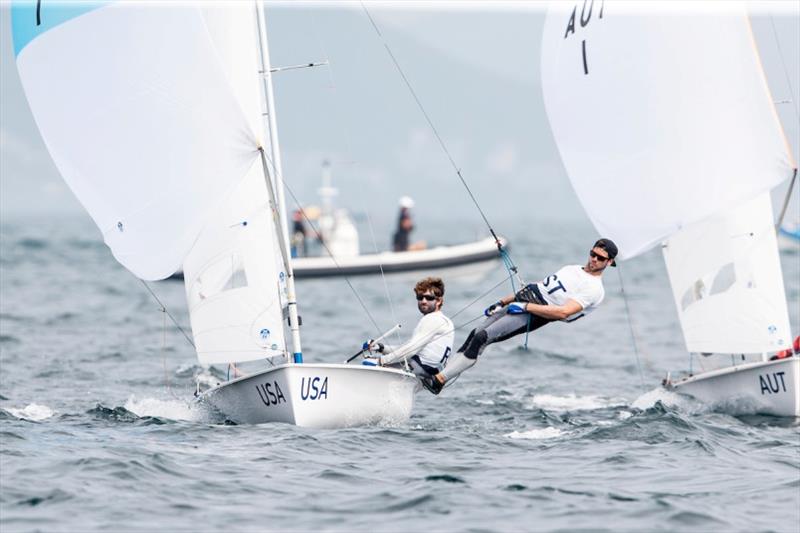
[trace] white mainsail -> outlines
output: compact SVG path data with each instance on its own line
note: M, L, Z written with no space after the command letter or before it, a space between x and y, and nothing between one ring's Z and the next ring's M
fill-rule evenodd
M756 198L734 209L690 226L670 237L664 246L663 253L687 349L691 352L712 353L771 353L788 345L791 341L789 320L769 193L763 193Z
M117 260L137 276L149 280L165 278L178 269L213 210L233 190L257 158L257 142L232 92L200 11L190 6L169 4L157 7L125 2L86 3L22 2L12 5L12 27L20 77L35 120L57 168L96 223Z
M683 12L663 8L632 5L628 2L579 2L556 3L546 17L542 48L542 84L548 118L563 161L575 191L599 233L614 239L619 246L621 259L631 258L653 247L678 230L718 212L735 207L791 177L794 166L764 78L746 14L731 7L721 14L685 11L690 5L682 4Z
M262 166L253 165L237 189L216 211L203 230L183 264L184 278L194 339L199 361L204 364L240 362L283 354L286 350L283 324L285 301L285 272L280 262L276 232ZM255 7L247 2L228 5L211 5L203 8L203 14L214 45L220 57L234 93L253 131L263 131L258 54L258 43Z
M542 45L542 82L548 118L572 185L599 233L617 242L621 258L631 258L665 241L664 255L688 351L744 353L774 351L790 343L789 322L768 191L792 175L794 163L774 109L744 8L732 7L719 14L642 8L619 2L572 2L559 4L547 14Z

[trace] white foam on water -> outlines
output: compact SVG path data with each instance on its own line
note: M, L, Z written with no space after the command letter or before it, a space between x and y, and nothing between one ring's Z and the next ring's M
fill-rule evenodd
M587 396L579 396L572 394L565 396L560 396L545 394L537 394L530 399L526 407L531 408L539 408L554 411L569 411L598 409L613 406L618 406L625 405L625 402L618 399L614 399L591 395Z
M200 408L193 405L193 402L175 399L163 400L165 399L147 398L138 399L132 395L125 403L124 408L140 417L148 416L168 419L173 420L194 421L198 421L202 419L204 413Z
M515 439L540 440L555 438L564 435L566 432L554 427L548 427L546 428L534 429L520 432L514 431L503 436L510 438Z
M700 413L709 411L710 407L695 399L667 390L662 387L658 387L643 394L634 401L631 406L637 409L644 410L652 407L659 401L664 405L674 408L686 413Z
M205 370L195 376L196 383L200 384L201 386L205 386L210 388L219 385L220 379L215 376L209 371Z
M491 406L495 405L494 401L490 399L478 399L476 400L475 400L477 404Z
M20 409L16 408L10 408L6 410L14 416L20 419L24 419L34 421L40 421L51 417L57 412L45 405L41 405L32 403Z

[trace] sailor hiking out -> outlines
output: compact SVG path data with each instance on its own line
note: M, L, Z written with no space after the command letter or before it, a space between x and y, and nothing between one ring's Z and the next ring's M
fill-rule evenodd
M567 265L539 282L528 284L519 291L502 298L487 308L484 313L487 317L481 325L470 332L466 340L444 370L427 379L423 378L423 385L434 394L438 394L446 382L455 378L477 362L477 358L489 344L503 341L520 334L533 331L553 321L572 322L590 313L604 300L604 290L601 277L607 265L615 266L614 259L618 252L616 245L610 239L599 239L589 252L590 256L585 265Z
M444 290L444 283L440 278L428 277L418 282L414 288L418 309L423 315L414 330L411 338L400 346L394 347L372 340L365 342L363 348L371 353L382 354L375 357L366 357L361 364L381 366L403 366L405 360L413 373L421 379L429 379L442 371L451 353L454 340L454 327L452 321L442 313Z

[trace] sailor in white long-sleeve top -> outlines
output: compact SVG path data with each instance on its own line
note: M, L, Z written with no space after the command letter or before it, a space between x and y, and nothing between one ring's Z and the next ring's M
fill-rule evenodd
M444 283L440 278L428 277L418 282L414 288L418 309L423 315L413 332L412 337L400 346L394 347L373 341L368 341L364 346L371 352L378 352L379 357L366 357L362 364L383 366L402 365L405 359L414 374L421 378L429 378L440 372L444 367L451 352L454 340L454 327L452 321L441 312L444 294Z

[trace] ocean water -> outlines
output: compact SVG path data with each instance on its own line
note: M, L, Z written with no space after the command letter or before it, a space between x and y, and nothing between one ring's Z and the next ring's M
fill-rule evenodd
M591 316L574 324L554 324L532 334L525 350L523 336L489 348L475 367L437 397L421 392L410 421L399 425L335 430L310 430L283 425L235 426L199 409L191 400L196 377L213 382L220 374L197 365L190 346L142 285L115 262L86 217L5 219L0 227L0 529L4 531L356 531L797 531L800 524L800 427L795 420L720 411L658 388L664 373L689 367L659 252L649 253L605 275L607 301ZM375 332L367 315L343 280L300 281L298 289L304 321L304 352L308 361L339 362ZM583 262L595 234L587 225L542 222L534 229L501 222L523 276L535 279L567 263ZM460 343L483 308L509 289L500 263L442 271L447 287L445 309L461 327L455 338ZM385 330L397 320L410 328L418 318L411 289L418 274L352 279L371 317ZM786 253L782 258L793 329L797 332L800 295L800 254ZM150 284L182 327L188 328L182 283L169 281ZM474 236L460 224L444 221L419 230L431 240L467 240ZM619 290L622 282L628 295L629 316Z

